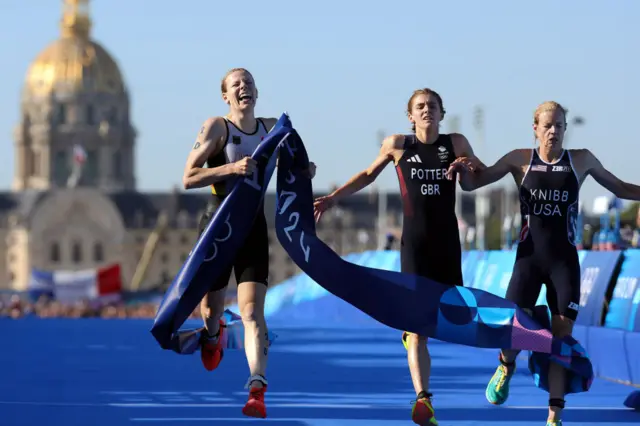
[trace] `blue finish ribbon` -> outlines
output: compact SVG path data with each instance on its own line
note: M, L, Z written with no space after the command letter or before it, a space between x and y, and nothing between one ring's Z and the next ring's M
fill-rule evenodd
M248 179L238 182L205 231L169 290L159 310L152 332L163 348L180 351L180 326L206 293L209 285L232 259L244 239L259 205L255 192L260 189L262 196L273 173L273 160L279 156L277 180L276 232L279 241L292 260L312 279L328 291L387 326L448 342L477 347L527 350L531 352L530 370L534 376L536 385L547 390L546 372L549 362L556 362L568 369L571 377L567 393L588 391L593 379L593 368L585 350L573 337L554 338L550 331L511 302L490 293L477 289L444 285L423 277L356 265L344 260L316 236L311 181L303 171L308 165L308 158L303 142L285 114L276 126L252 156L258 161L259 175L257 189ZM210 269L203 268L202 264L211 264Z

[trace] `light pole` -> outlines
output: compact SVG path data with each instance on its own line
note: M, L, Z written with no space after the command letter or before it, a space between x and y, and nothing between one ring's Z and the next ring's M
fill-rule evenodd
M477 249L484 251L486 248L485 238L486 222L486 218L489 208L488 203L487 192L485 188L476 189L475 206L476 221L477 243ZM474 110L474 126L477 136L477 141L476 146L478 147L477 152L484 155L484 111L481 106L477 106Z

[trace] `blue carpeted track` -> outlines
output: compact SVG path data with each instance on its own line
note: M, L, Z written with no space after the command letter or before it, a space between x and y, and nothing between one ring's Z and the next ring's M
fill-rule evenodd
M0 327L3 345L0 354L0 426L51 425L78 426L151 425L213 425L260 424L266 421L244 418L240 411L246 397L244 386L248 373L243 354L237 351L227 352L220 370L208 373L201 366L199 356L182 356L160 349L149 332L151 321L138 320L0 320ZM375 325L357 328L283 328L271 323L279 338L272 348L268 373L270 385L267 397L270 424L319 426L410 425L411 401L414 397L399 332ZM508 406L494 407L485 401L484 389L496 366L496 351L468 348L433 341L431 345L433 358L432 388L437 415L441 425L508 425L529 426L545 424L547 395L535 387L523 361L514 382ZM632 388L597 379L589 393L569 396L565 425L636 425L640 423L640 414L627 409L621 404Z

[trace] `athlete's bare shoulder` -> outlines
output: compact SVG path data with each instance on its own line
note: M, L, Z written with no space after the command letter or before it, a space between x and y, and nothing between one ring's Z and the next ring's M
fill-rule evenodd
M499 164L507 169L512 173L518 176L526 172L526 170L530 163L532 153L531 149L522 148L520 149L515 149L508 152L503 157L499 159L497 164Z
M457 145L462 144L469 143L468 139L462 134L460 133L448 133L450 134L445 134L445 136L449 136L453 145Z
M532 153L532 149L526 148L519 148L511 151L507 153L507 157L511 163L515 166L528 166L531 160Z
M200 130L197 138L197 142L205 143L206 142L211 142L222 137L222 136L226 135L226 125L224 117L218 116L208 118L204 121Z
M199 131L188 159L188 167L198 166L199 167L205 162L208 156L215 154L222 149L224 141L227 136L227 128L223 117L208 117L203 123Z
M387 137L383 140L382 147L385 150L389 152L396 151L400 151L404 150L405 144L405 136L401 134L394 134Z
M451 140L453 146L454 152L457 157L471 157L475 155L472 147L469 141L463 134L459 133L450 133L448 135Z
M570 149L566 150L570 153L572 160L573 161L585 161L591 159L593 156L592 152L588 149L584 148L580 148L576 149Z
M599 160L595 156L590 150L585 148L579 149L569 149L568 152L570 153L572 165L579 178L582 182L586 176L591 170L599 165Z
M387 137L383 140L382 145L380 151L380 155L384 156L395 161L399 161L404 152L405 144L405 136L400 134L395 134Z
M571 157L578 155L584 155L590 153L590 152L588 149L584 148L571 148L573 149L569 149L565 150L567 151L573 156Z
M267 130L267 131L271 131L277 122L278 120L277 118L269 117L262 117L258 119L261 120L264 124Z

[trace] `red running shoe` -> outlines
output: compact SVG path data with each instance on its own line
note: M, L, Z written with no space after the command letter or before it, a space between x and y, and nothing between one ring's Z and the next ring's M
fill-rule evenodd
M415 401L413 406L412 413L412 419L415 424L422 426L436 426L439 424L435 418L434 410L431 401L429 397L426 398L422 398Z
M249 387L252 382L257 381L262 382L263 386L262 388L250 387L249 398L242 410L242 412L245 416L257 418L267 418L266 406L264 400L264 396L267 389L267 383L265 378L259 375L250 377L249 382Z
M219 365L224 355L223 344L225 329L225 325L224 320L220 319L220 324L218 334L216 337L209 337L205 329L203 331L201 341L201 357L202 363L206 370L211 371L215 370Z

